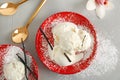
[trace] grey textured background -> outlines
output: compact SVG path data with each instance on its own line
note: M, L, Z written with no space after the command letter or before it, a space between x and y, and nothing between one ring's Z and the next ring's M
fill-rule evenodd
M25 42L26 49L33 55L37 62L39 66L39 80L79 80L81 79L76 79L76 77L71 75L71 76L62 77L62 75L57 74L49 70L40 62L36 52L35 45L35 37L37 30L42 22L48 17L52 14L57 13L55 12L66 11L73 11L81 14L88 18L93 24L96 28L96 29L101 31L105 33L110 36L111 39L113 44L117 47L118 51L120 51L120 27L120 0L112 0L115 6L115 8L114 9L110 11L106 11L106 15L104 19L101 20L97 18L95 12L93 11L87 11L85 7L87 0L47 0L46 4L44 5L39 13L29 27L29 30L30 34L28 38ZM25 24L37 6L41 0L29 0L29 1L25 3L19 7L16 14L12 16L4 16L0 15L0 44L11 44L19 46L21 46L20 44L16 44L11 41L11 34L14 29L20 26L26 25ZM120 80L120 68L118 67L116 67L116 70L112 73L108 75L107 75L95 80ZM1 3L9 1L16 2L21 1L19 0L0 0L0 4Z

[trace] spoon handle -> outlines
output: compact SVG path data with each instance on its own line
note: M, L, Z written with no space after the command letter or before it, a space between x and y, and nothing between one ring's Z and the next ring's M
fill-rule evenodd
M42 7L46 1L47 0L42 0L37 8L33 14L29 19L26 25L26 28L28 28L28 27L33 20L35 18L39 11Z
M22 0L16 4L18 5L18 6L26 2L27 1L29 0Z

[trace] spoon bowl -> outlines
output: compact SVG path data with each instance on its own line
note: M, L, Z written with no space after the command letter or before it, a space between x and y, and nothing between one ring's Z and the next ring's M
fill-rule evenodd
M30 24L38 13L39 11L46 1L47 0L42 0L37 8L33 14L30 18L25 26L17 28L17 30L16 28L12 34L12 41L16 43L21 43L23 39L24 42L28 36L28 32L29 34L28 29L28 28ZM22 40L21 41L21 39L22 39Z
M27 39L25 38L27 38L29 33L27 28L24 26L25 27L20 27L15 30L12 34L12 41L14 41L16 43L21 43L21 38L23 41Z
M15 14L17 10L18 6L19 6L29 0L23 0L17 3L10 3L12 2L3 3L0 7L0 13L1 15L5 15L6 16Z

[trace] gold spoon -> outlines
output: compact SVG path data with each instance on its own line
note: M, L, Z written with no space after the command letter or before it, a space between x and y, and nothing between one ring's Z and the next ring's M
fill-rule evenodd
M35 12L33 14L30 18L25 26L21 27L20 27L15 30L14 31L12 34L12 41L16 43L21 43L21 41L22 43L21 38L24 42L28 36L28 28L30 24L38 13L39 11L46 1L47 0L42 0L39 5Z
M16 3L6 2L8 3L3 3L0 7L0 14L3 15L7 16L15 14L18 7L19 6L29 0L23 0L19 2L15 4Z

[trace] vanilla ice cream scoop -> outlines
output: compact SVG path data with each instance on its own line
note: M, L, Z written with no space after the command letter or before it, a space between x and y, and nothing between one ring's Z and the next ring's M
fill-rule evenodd
M15 60L9 63L4 65L3 68L4 75L7 80L23 80L25 72L25 68L23 64L24 63L22 63L19 61Z
M75 51L79 51L81 47L80 44L81 46L82 42L78 34L71 31L67 31L69 32L65 32L60 38L59 44L61 49L67 52L67 53L74 54L75 54Z
M52 52L49 47L49 53L51 60L56 61L54 62L62 66L65 66L73 64L75 61L75 55L73 53L72 55L68 54L67 55L71 60L73 62L69 62L66 57L65 58L64 52L59 46L55 46Z
M74 33L78 32L77 31L77 26L75 24L68 22L65 22L58 24L54 27L53 27L52 31L54 39L54 43L56 46L59 42L60 38L62 39L62 37L66 38L64 37L65 35L64 34L66 33L64 32L69 32L70 33L71 31L71 34ZM68 35L69 35L69 34L68 33Z
M78 28L77 25L73 24L75 23L68 22L65 22L61 23L57 24L59 25L54 26L52 30L54 41L54 45L53 50L50 50L50 47L49 50L49 55L51 59L52 60L53 60L58 64L62 66L66 66L76 63L76 62L81 60L83 57L83 53L77 54L76 56L76 52L81 52L79 51L87 50L91 45L91 39L90 34L86 31ZM71 62L67 60L66 55L65 57L64 53L68 56L71 61Z
M82 39L82 43L81 46L80 46L82 51L86 50L91 46L92 40L90 35L87 31L79 29L78 36L79 34L81 41Z

